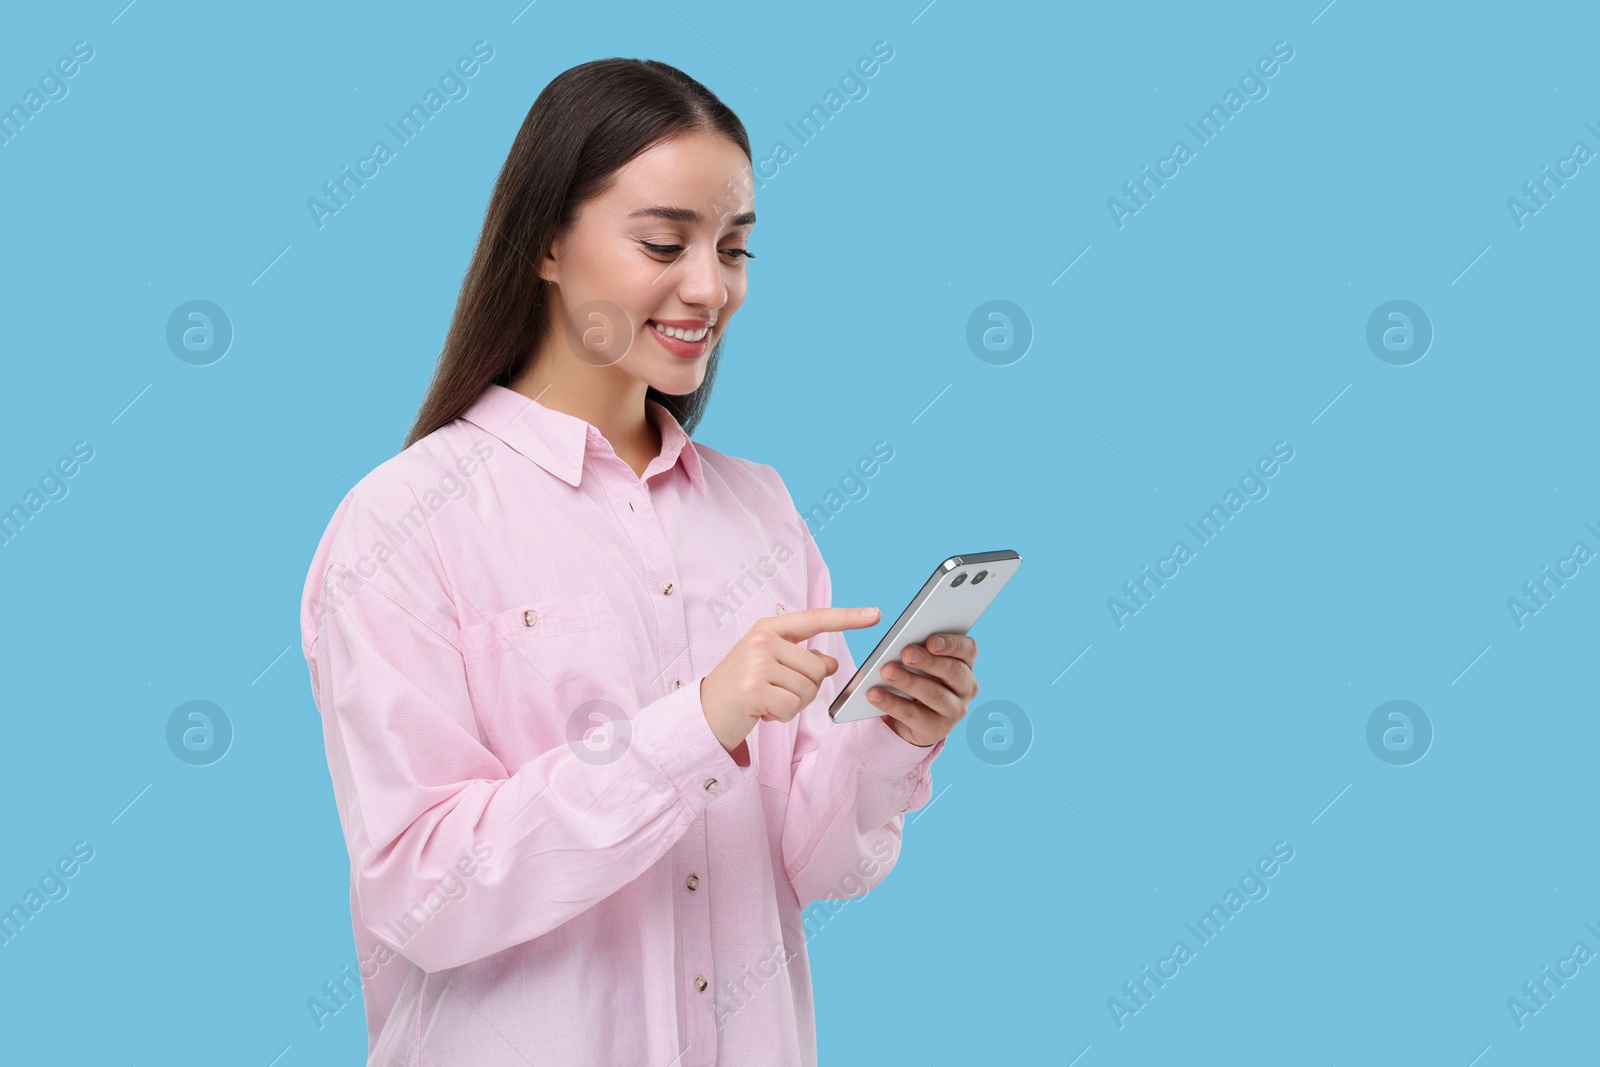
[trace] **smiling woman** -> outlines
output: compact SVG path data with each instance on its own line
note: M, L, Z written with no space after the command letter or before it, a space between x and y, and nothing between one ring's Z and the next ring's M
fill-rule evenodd
M301 630L351 867L351 909L358 960L391 960L359 971L373 1065L541 1063L814 1066L818 1052L802 911L813 902L862 896L886 877L900 855L905 814L932 798L931 765L975 692L973 640L957 636L948 655L926 655L916 687L871 718L835 724L826 709L855 667L842 631L875 625L878 612L831 606L831 575L811 536L752 583L748 565L806 528L775 469L693 442L734 317L747 297L755 210L750 148L741 120L699 82L661 62L608 58L564 71L534 101L499 176L433 380L402 451L369 474L341 501L317 548L302 595ZM471 454L496 457L403 540L388 530ZM445 906L455 862L478 856L469 890ZM729 993L750 972L763 978L756 992ZM732 616L720 599L741 590Z
M755 222L748 157L740 145L721 132L688 130L643 148L566 222L538 263L538 276L549 299L550 328L523 373L508 384L515 390L537 398L551 388L551 399L543 401L595 424L638 474L661 448L658 437L632 438L628 431L651 429L639 415L639 391L657 400L694 393L702 406L710 385L710 354L746 297L748 279L743 263L754 256L745 245ZM691 432L697 414L686 408L680 419Z

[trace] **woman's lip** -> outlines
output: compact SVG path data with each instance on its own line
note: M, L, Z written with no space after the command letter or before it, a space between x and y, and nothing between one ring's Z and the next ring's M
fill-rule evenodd
M647 323L654 323L670 327L690 330L705 327L711 327L715 325L715 320L668 320L650 319Z
M681 358L694 359L703 355L709 347L712 339L712 332L709 328L704 336L699 342L688 342L662 333L658 330L648 328L655 341L670 353ZM648 320L648 322L671 326L676 324L659 320ZM701 326L707 325L701 322Z

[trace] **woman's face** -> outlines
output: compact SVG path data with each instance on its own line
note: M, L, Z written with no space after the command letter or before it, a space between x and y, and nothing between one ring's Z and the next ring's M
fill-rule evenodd
M592 366L640 380L668 395L690 394L702 384L710 352L747 294L746 243L754 223L753 178L748 159L734 142L721 135L693 131L650 147L617 171L607 190L583 204L572 227L558 237L541 273L549 281L553 327L566 333L558 347Z

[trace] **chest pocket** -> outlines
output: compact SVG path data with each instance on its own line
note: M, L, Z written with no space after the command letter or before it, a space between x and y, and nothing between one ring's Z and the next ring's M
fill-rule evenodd
M557 745L571 742L575 722L588 722L595 708L615 708L614 719L632 698L632 685L617 615L603 591L561 596L534 596L515 601L510 606L461 631L462 657L469 689L485 743L511 770Z
M490 617L485 622L462 629L463 658L467 664L479 663L526 644L550 644L546 639L596 629L607 629L616 634L616 618L604 593L591 592L570 596L527 599Z

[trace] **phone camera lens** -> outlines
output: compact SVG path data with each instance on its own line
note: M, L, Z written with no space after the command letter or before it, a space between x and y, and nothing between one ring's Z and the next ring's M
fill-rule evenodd
M962 572L955 577L951 584L953 588L962 584L966 581L967 576L967 572Z
M972 578L973 584L977 584L983 581L987 574L987 570L981 570Z

